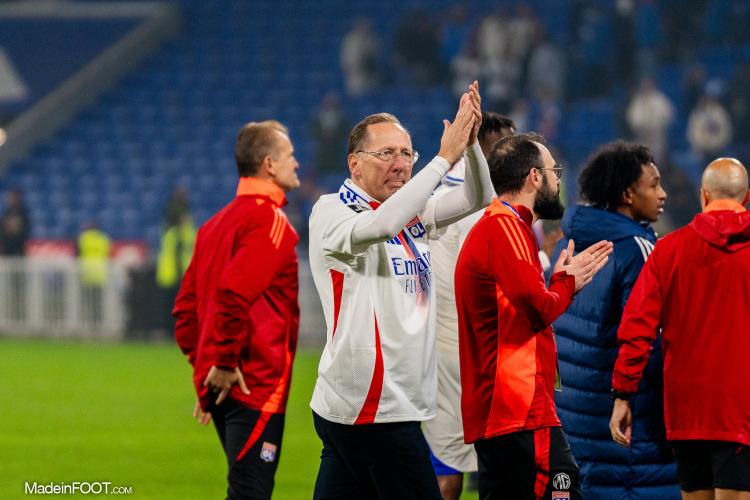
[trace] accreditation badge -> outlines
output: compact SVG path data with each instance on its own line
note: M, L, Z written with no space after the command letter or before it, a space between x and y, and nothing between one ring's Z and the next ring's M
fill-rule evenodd
M557 360L556 365L554 384L554 390L558 392L562 392L562 387L560 374L559 369L559 360Z

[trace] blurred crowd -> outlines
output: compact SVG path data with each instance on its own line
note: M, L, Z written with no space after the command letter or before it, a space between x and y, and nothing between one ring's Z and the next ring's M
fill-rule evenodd
M309 164L303 164L302 185L290 201L290 216L304 239L308 210L321 194L333 190L346 175L346 142L350 128L360 117L350 104L365 101L393 88L434 89L457 94L476 78L480 83L485 109L509 115L519 130L541 133L566 168L564 184L572 184L580 164L590 151L581 151L578 135L597 132L592 124L580 122L573 110L597 102L613 108L613 124L602 124L602 129L613 129L617 136L649 146L672 194L662 232L685 224L698 207L697 190L699 172L709 158L728 153L747 163L750 159L750 31L750 2L723 0L618 0L611 2L572 0L551 13L537 7L544 2L507 1L491 7L486 3L457 3L442 9L413 8L385 24L366 17L353 18L347 31L341 33L339 60L343 85L322 95L318 108L309 110L307 137L314 145ZM7 255L23 255L30 233L30 221L20 190L9 192L0 222L0 251ZM155 260L162 262L161 284L173 281L164 269L170 251L174 227L193 224L172 209L179 204L169 203L162 233L165 238L154 251ZM576 190L564 185L566 202L575 202ZM589 148L615 138L598 133ZM180 195L187 207L187 191Z
M663 231L686 223L684 214L693 214L698 207L697 190L699 174L707 159L727 153L747 162L750 147L750 53L727 70L726 65L715 66L704 52L708 49L725 49L750 43L750 33L744 28L750 19L750 3L719 0L618 0L610 4L578 0L569 3L567 21L548 28L543 21L545 13L536 11L526 2L505 3L490 11L478 12L461 3L437 12L417 9L406 12L389 33L377 29L369 18L356 18L341 42L340 61L346 94L327 93L309 128L317 153L299 197L305 207L338 183L345 174L346 134L354 117L346 114L346 100L368 96L393 86L446 88L458 93L474 80L479 80L487 109L511 116L520 131L533 131L544 135L559 157L567 154L565 131L571 108L579 103L607 101L615 103L614 118L617 136L644 144L651 148L672 192L679 192L670 206ZM569 192L568 202L575 201L574 193ZM570 164L573 173L579 166ZM670 81L677 74L679 82Z

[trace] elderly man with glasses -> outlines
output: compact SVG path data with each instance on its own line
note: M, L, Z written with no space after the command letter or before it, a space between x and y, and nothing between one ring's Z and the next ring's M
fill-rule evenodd
M368 116L353 129L349 141L348 167L352 178L346 180L337 193L322 196L313 209L310 219L310 264L327 323L327 342L323 352L311 404L316 431L323 442L322 458L313 498L441 498L419 423L436 416L436 387L434 281L429 252L429 239L437 238L448 225L486 206L493 196L488 167L476 138L481 122L480 98L476 81L462 98L453 124L445 120L439 154L412 179L412 168L418 156L412 146L410 135L394 115L383 113ZM463 189L433 197L433 191L451 166L466 154L466 179Z

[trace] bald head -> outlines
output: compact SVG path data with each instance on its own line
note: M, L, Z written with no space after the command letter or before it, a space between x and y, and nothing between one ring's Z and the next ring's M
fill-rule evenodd
M702 178L702 189L709 198L708 202L723 199L732 199L744 204L747 200L748 188L748 173L744 166L737 160L733 158L720 158L711 162L704 171Z

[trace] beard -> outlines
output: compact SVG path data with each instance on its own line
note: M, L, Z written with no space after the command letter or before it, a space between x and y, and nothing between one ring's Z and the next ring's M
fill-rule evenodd
M546 176L544 176L542 188L538 193L534 205L534 211L538 218L549 220L558 220L562 218L564 212L564 208L560 200L560 191L553 192Z

